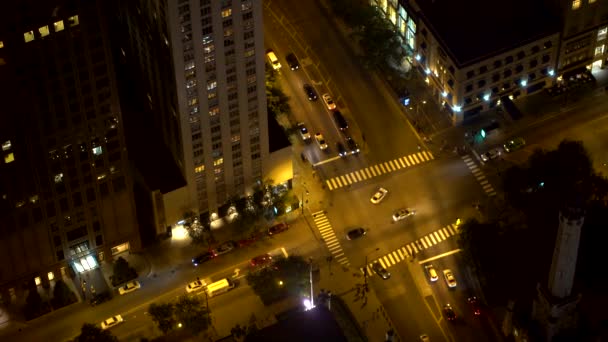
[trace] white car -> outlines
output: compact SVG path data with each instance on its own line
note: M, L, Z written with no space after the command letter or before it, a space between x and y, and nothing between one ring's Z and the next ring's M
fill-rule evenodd
M503 150L499 147L498 147L480 155L482 161L487 162L493 159L495 159L501 156Z
M392 217L394 222L395 222L406 219L407 218L415 215L416 211L408 208L409 209L400 209L395 212Z
M296 124L297 128L303 140L306 141L312 138L310 133L305 126L304 123L301 122Z
M385 197L387 195L388 191L387 189L380 187L376 192L370 199L371 203L375 204L379 204Z
M443 271L443 273L445 278L446 284L447 282L448 287L453 288L457 286L457 282L451 270L449 269L447 269Z
M196 291L198 291L204 288L206 284L203 282L199 280L196 280L196 281L189 283L186 287L186 291L189 293Z
M101 323L101 328L104 330L111 328L123 322L123 319L121 315L117 315L107 319L102 322Z
M316 141L319 146L319 147L321 150L325 150L329 147L328 146L322 134L320 133L316 133L315 136Z
M131 281L122 286L118 289L120 295L123 295L134 291L140 288L141 286L139 282L137 281Z
M322 98L324 102L329 110L333 110L336 109L336 105L331 96L327 93L326 93L322 95Z

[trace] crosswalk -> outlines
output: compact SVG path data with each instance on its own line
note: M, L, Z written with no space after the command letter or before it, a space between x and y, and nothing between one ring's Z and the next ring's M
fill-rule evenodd
M473 174L482 187L484 191L487 195L491 197L496 196L496 192L493 187L489 182L479 167L468 154L464 156L462 156L462 159Z
M372 266L377 260L384 268L388 268L400 262L404 261L408 258L449 238L456 235L460 232L458 223L453 223L437 230L431 233L401 247L367 264L368 274L373 274ZM363 267L359 269L364 274L364 269Z
M324 211L319 211L312 214L314 222L319 231L321 236L325 243L333 258L333 259L337 261L345 266L349 266L350 264L343 251L340 243L336 236L334 231L326 216Z
M385 174L403 169L419 164L433 160L435 158L430 151L422 151L402 157L386 162L381 163L358 170L350 173L335 177L326 180L326 184L329 190L333 190Z

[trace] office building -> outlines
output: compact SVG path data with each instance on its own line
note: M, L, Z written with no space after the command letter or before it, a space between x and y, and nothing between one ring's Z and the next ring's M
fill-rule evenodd
M202 213L209 213L212 220L216 218L219 208L231 199L250 194L255 182L263 180L263 162L269 155L268 130L265 89L265 65L261 1L201 0L173 0L168 3L168 16L170 31L170 43L173 53L184 160L184 167L187 183L186 194L182 197L187 199L182 209Z

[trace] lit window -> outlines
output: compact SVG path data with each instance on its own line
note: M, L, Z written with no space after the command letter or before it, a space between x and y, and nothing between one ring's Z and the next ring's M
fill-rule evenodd
M101 155L103 153L102 148L101 146L97 146L97 147L92 148L92 153L95 155Z
M223 158L219 158L215 160L214 161L214 166L218 166L222 164L223 164Z
M36 277L35 280L35 282L36 286L42 285L41 284L41 279L40 277Z
M209 100L213 99L217 97L217 93L215 92L209 92L208 94L208 98Z
M63 173L59 173L54 176L54 179L55 183L61 183L63 180Z
M7 154L4 156L4 160L6 164L10 163L14 161L14 154L11 152Z
M244 56L246 57L250 57L254 55L255 53L254 49L250 49L250 50L245 51Z
M242 11L246 11L251 9L252 8L252 4L251 1L247 1L242 3Z
M54 273L52 272L48 272L47 275L48 280L50 281L54 279Z
M58 32L64 30L64 25L63 20L61 20L54 23L53 24L55 33L56 32Z
M24 33L24 38L25 42L30 42L34 40L34 33L33 31L29 31L29 32Z
M11 142L12 141L9 140L5 141L2 145L2 150L5 151L9 150L12 146Z
M581 0L573 0L572 3L572 9L575 10L579 8L580 8L581 4Z
M212 90L216 88L217 86L217 81L213 80L214 81L209 81L207 85L207 90Z
M188 105L190 106L194 106L198 104L198 98L195 97L188 100Z
M608 27L605 27L598 30L597 40L600 40L605 39L608 33Z
M4 45L3 41L0 41L0 48L3 48L4 46Z
M205 166L203 165L199 166L195 168L195 173L200 173L204 171L205 170Z
M204 46L204 53L206 54L214 52L214 44L208 44Z
M70 26L75 26L79 24L79 20L78 15L76 15L69 18L68 17L68 22Z
M104 173L103 173L97 176L98 181L99 180L105 179L106 178L106 174Z
M219 107L215 106L217 107L210 108L209 110L209 114L210 116L214 116L218 114L219 114Z
M186 71L194 68L195 66L195 62L193 61L191 61L185 64L185 69Z
M224 170L220 167L221 168L216 168L214 169L214 173L217 175L222 173L223 171Z
M604 53L605 45L603 44L601 45L596 47L595 52L595 56L596 56L600 55Z
M49 29L50 28L46 25L44 26L39 28L38 30L42 38L43 37L48 36L50 32Z
M25 201L21 200L17 202L16 202L15 206L17 207L15 208L20 208L24 206L25 205Z
M597 1L595 0L589 0L589 4L594 3Z
M39 198L39 196L38 195L34 195L30 197L29 200L31 203L35 203L38 202Z
M240 135L235 135L231 137L231 140L232 142L236 142L240 141L241 138Z
M221 14L223 19L224 18L231 16L232 12L232 10L233 9L230 8L222 10Z

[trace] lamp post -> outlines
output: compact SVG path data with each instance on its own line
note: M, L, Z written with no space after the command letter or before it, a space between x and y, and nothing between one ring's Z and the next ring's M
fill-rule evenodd
M378 248L376 248L372 251L366 254L365 256L364 275L364 288L367 293L367 286L368 268L368 256L380 250L379 246Z

